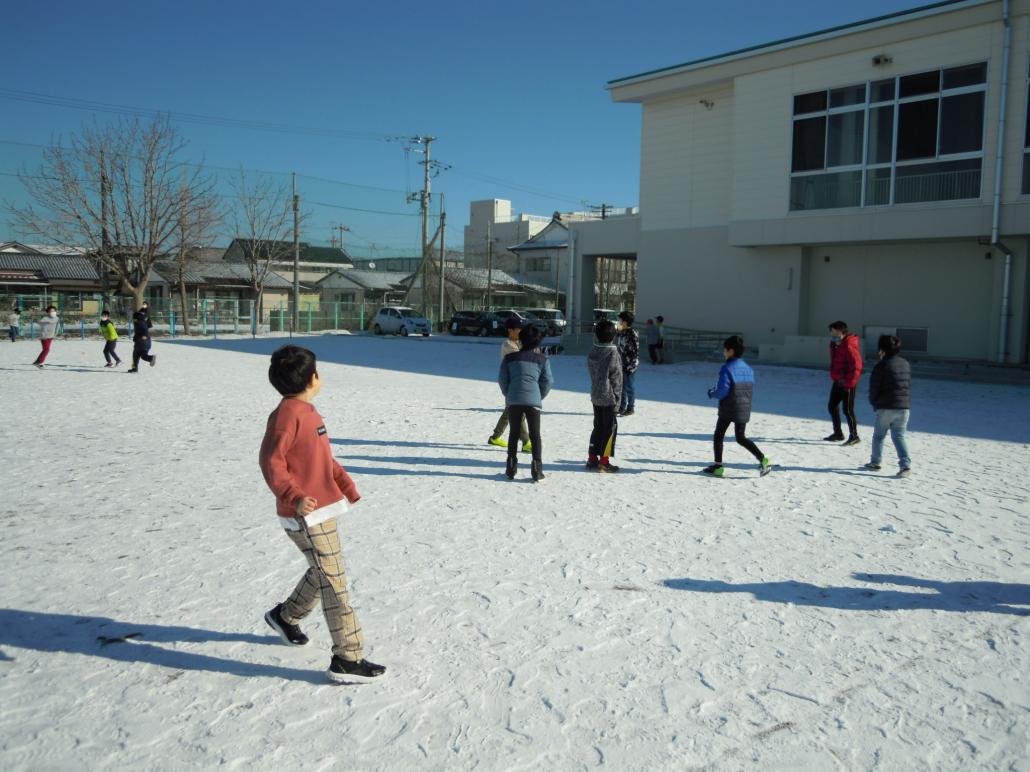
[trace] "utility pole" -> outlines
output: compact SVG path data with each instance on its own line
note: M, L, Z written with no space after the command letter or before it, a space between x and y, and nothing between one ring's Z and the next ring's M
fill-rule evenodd
M421 273L422 302L421 307L424 316L428 316L427 311L430 306L427 295L427 280L426 276L427 260L431 259L429 252L428 221L429 206L431 195L430 183L432 163L431 159L430 146L436 137L425 135L418 135L408 140L413 144L424 146L424 159L418 163L424 165L424 186L422 191L408 195L408 202L419 199L422 222L421 235L421 260L419 266ZM417 277L412 277L413 284Z
M444 331L446 322L444 318L445 310L445 232L446 214L444 206L444 194L440 194L440 259L439 268L440 272L439 281L439 320L438 327L440 332Z
M106 261L109 253L110 243L109 239L107 210L109 182L106 173L105 158L103 148L101 147L99 156L101 175L100 183L101 201L101 223L102 227L101 242L101 256L99 263L102 297L102 310L109 310L109 274Z
M491 223L488 223L487 244L488 271L487 282L487 306L486 310L490 311L492 307L492 270L493 248L493 240L491 236Z
M350 228L340 223L337 227L340 233L339 238L339 248L342 253L344 250L344 233L350 231Z
M292 173L292 190L293 194L292 201L294 224L293 267L293 299L294 303L292 325L293 332L299 329L299 255L300 251L299 200L296 185L296 174Z

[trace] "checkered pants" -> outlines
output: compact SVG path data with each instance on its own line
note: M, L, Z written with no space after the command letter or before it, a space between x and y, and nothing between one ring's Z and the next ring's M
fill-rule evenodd
M349 603L347 584L335 518L310 527L304 525L300 531L285 531L304 555L310 566L282 608L281 614L285 622L296 624L310 613L321 598L322 607L333 642L332 653L345 659L355 661L363 658L363 642L362 631L355 612Z

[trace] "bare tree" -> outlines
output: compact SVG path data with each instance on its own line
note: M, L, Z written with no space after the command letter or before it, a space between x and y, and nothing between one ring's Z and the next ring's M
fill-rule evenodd
M103 127L86 127L65 146L55 144L43 150L43 160L37 174L21 173L20 178L34 202L24 207L9 206L19 230L48 241L86 246L101 271L114 273L122 291L132 295L137 309L142 303L153 263L174 249L181 217L204 203L213 184L200 167L192 166L178 159L186 144L166 115L155 117L152 121L126 120Z
M190 336L190 323L189 306L186 288L186 274L197 259L199 250L209 245L224 214L210 190L203 191L199 194L184 187L180 191L180 207L174 252L175 256L174 264L180 300L184 333Z
M244 262L248 268L250 287L258 304L258 319L263 315L262 298L264 287L273 264L291 258L293 251L292 195L284 182L279 182L268 176L259 177L249 183L242 169L234 180L235 204L233 211L234 234Z

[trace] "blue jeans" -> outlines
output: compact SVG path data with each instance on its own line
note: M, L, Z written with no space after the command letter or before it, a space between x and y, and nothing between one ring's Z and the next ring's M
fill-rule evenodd
M876 413L876 418L872 442L871 464L881 464L884 439L889 431L899 459L900 468L905 469L910 468L911 460L906 440L906 433L910 410L906 409L878 409Z
M635 372L628 372L623 370L623 385L622 394L620 400L619 412L623 412L629 410L633 410L635 405L635 389L634 384L635 376Z

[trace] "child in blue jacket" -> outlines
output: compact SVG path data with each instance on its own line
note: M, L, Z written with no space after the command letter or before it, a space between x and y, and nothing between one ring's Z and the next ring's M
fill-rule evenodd
M759 462L760 475L765 476L771 469L771 462L746 435L746 424L750 419L754 381L753 371L742 358L745 348L741 336L731 336L724 341L724 355L726 362L720 370L717 386L708 390L708 396L719 400L718 418L713 439L715 463L703 469L704 473L719 477L724 476L725 471L722 462L724 436L730 424L734 426L736 442L752 453Z
M507 355L501 363L498 379L500 388L505 397L510 423L510 432L507 449L506 477L513 480L517 469L517 443L521 424L524 419L528 425L532 455L531 474L534 481L545 479L542 470L542 446L540 436L540 420L543 400L547 395L553 382L549 360L538 350L542 337L538 328L526 325L520 332L521 350Z

